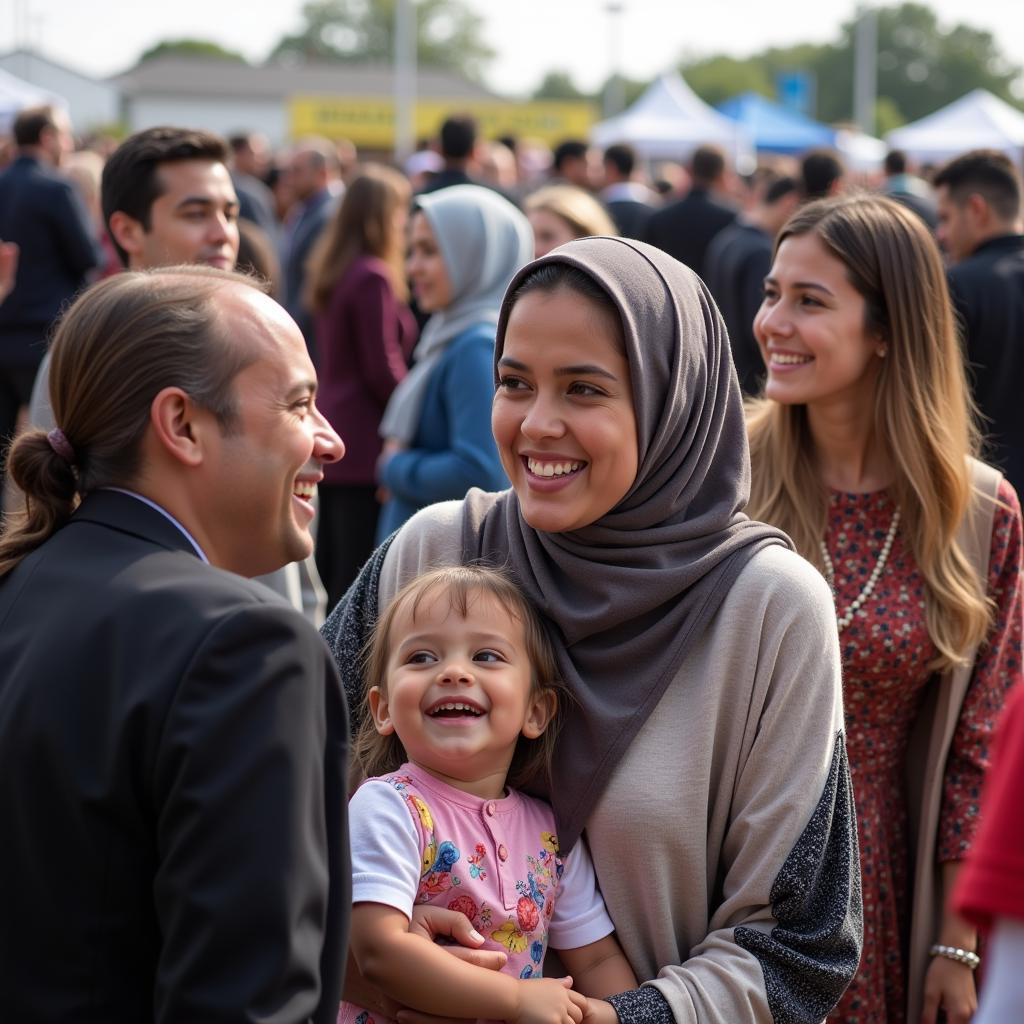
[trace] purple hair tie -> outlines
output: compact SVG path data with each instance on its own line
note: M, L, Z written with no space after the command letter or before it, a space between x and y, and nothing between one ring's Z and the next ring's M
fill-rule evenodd
M54 428L47 435L47 439L54 452L72 466L75 461L75 451L63 432L60 428Z

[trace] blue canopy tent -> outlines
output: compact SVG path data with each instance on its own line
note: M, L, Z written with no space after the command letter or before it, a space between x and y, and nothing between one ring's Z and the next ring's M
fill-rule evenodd
M835 132L830 128L777 104L754 92L747 92L718 105L717 110L742 126L758 151L782 154L797 154L816 147L829 147L835 145Z

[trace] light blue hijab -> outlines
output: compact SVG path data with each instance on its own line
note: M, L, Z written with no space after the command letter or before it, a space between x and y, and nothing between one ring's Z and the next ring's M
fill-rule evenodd
M451 304L429 317L414 354L414 366L391 396L380 425L380 435L409 444L415 434L431 374L450 342L470 327L482 323L497 325L503 293L513 275L533 257L533 234L527 218L500 194L477 185L457 185L418 197L413 208L425 215L441 252L451 287Z

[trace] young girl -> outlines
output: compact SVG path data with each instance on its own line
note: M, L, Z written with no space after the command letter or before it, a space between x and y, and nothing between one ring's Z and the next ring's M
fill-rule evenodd
M473 565L428 571L404 587L381 617L369 645L366 680L369 713L356 740L357 757L368 778L350 803L353 870L352 953L364 977L403 1005L435 1015L556 1024L579 1024L588 1011L587 995L596 999L636 987L636 980L613 934L585 845L579 842L564 862L559 856L551 807L509 788L546 769L553 744L558 707L554 658L538 617L516 587L499 572ZM468 964L408 930L414 905L428 904L463 912L490 947L508 954L501 973ZM573 977L559 980L540 977L548 939ZM345 1002L338 1024L369 1024L370 1013Z

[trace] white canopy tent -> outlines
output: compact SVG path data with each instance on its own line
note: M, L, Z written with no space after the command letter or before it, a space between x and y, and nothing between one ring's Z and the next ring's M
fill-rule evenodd
M883 141L854 129L841 128L836 131L834 145L848 169L858 172L867 172L876 171L882 168L888 147Z
M10 134L15 117L19 111L27 107L46 105L53 105L66 110L68 105L65 98L27 82L0 68L0 134Z
M986 90L977 89L924 118L888 133L885 139L891 148L903 150L914 159L933 162L946 160L972 149L989 148L1001 150L1019 163L1024 157L1024 114Z
M591 132L591 142L603 148L616 143L630 143L641 158L649 160L665 159L682 160L701 144L717 144L730 153L738 160L752 155L753 149L739 124L716 111L697 96L677 72L662 74L624 113L595 125Z

